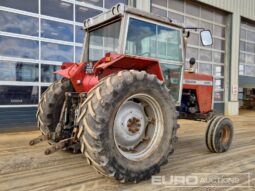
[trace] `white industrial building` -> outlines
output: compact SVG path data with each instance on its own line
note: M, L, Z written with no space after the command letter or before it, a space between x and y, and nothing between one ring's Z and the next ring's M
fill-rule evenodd
M45 89L59 77L52 73L65 61L78 63L82 49L83 31L79 29L83 26L83 20L96 15L106 10L116 3L123 3L170 18L189 27L203 27L211 30L213 37L213 45L209 47L202 47L199 37L199 31L192 31L188 46L186 66L191 56L197 59L196 72L214 75L215 81L214 101L215 109L228 115L238 115L240 107L245 106L255 102L255 0L249 0L134 0L12 0L0 0L0 128L35 126L35 116L38 100Z

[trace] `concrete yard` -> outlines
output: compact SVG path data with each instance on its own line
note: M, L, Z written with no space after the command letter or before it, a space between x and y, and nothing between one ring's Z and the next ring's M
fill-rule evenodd
M205 145L204 137L206 124L201 122L180 121L181 127L178 133L179 140L175 152L171 157L168 164L162 167L161 172L157 175L164 176L169 180L171 176L182 176L195 175L191 173L200 173L198 176L208 177L208 173L245 173L238 175L234 174L228 175L238 177L237 187L210 187L212 184L205 183L197 185L200 187L172 187L168 185L153 185L151 180L144 181L137 184L121 184L116 181L102 176L96 173L92 167L88 165L84 157L80 154L75 155L62 151L56 153L49 156L44 155L43 153L48 144L44 143L32 147L28 145L29 140L39 135L39 131L1 132L0 135L0 190L23 191L34 190L38 191L45 190L49 191L54 190L64 190L68 191L75 190L79 191L96 190L100 191L121 190L129 191L134 190L226 190L255 190L255 111L242 111L240 116L230 117L234 121L235 131L235 137L231 148L228 153L220 154L213 154L208 151ZM241 187L239 186L250 186L251 187Z

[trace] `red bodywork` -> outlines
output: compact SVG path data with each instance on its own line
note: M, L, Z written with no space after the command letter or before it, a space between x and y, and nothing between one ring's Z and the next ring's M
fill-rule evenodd
M132 69L137 70L143 70L150 74L155 74L159 80L164 80L164 78L160 66L159 61L154 59L141 57L137 56L131 56L119 54L113 54L107 53L104 58L95 63L93 68L92 73L86 73L86 69L87 63L65 63L61 66L61 70L54 72L71 80L71 82L76 92L88 92L92 88L98 83L100 79L111 74L116 73L123 70L128 70ZM190 89L195 90L198 98L199 109L201 113L206 113L211 111L212 107L213 77L208 75L184 72L184 80L183 89ZM198 81L203 82L210 82L210 85L205 85L197 83ZM188 84L184 82L190 80Z
M211 111L212 111L212 107L213 85L213 77L209 75L186 72L184 73L183 88L184 89L191 89L196 91L198 102L200 113L207 113Z
M86 73L86 67L87 63L65 63L61 66L61 70L54 72L66 78L70 79L71 82L76 92L87 92L98 83L98 81L104 77L117 72L124 70L128 70L132 69L137 70L143 70L150 74L155 74L159 80L163 80L163 75L158 60L136 56L131 56L119 54L113 54L107 53L104 58L103 58L94 64L93 71L90 75Z

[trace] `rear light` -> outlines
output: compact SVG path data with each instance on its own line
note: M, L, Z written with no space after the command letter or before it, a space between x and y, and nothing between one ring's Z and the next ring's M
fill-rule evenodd
M105 57L105 62L110 62L111 61L111 57L110 56L106 56L108 57Z
M105 55L104 60L104 62L110 62L112 60L111 55L110 51L109 53L108 51Z

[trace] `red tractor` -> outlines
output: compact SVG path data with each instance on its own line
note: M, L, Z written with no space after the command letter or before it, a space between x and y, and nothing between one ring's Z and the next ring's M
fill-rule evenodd
M112 177L122 182L137 182L149 178L160 171L160 167L168 162L168 158L174 152L174 146L177 141L176 133L178 128L177 119L188 119L204 121L209 121L206 133L206 145L211 152L219 153L227 151L231 145L233 134L233 125L229 119L213 113L213 76L197 74L192 70L196 59L190 59L191 68L184 72L186 43L190 33L194 28L186 28L166 18L129 7L119 3L110 10L84 22L85 37L83 52L80 63L64 63L56 73L64 77L60 80L55 82L42 94L37 113L38 126L43 134L30 142L31 146L46 139L51 145L44 154L50 154L58 150L65 149L83 153L89 163L101 174ZM212 39L210 31L200 28L201 43L206 46L212 44Z

